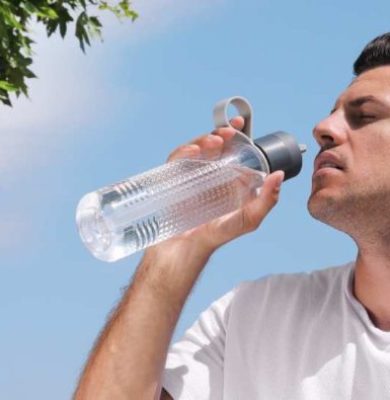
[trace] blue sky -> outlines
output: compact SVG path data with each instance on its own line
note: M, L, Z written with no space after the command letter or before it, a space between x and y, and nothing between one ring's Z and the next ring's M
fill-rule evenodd
M0 108L0 297L0 398L10 400L23 399L56 400L69 399L85 359L108 314L116 304L139 262L140 253L113 264L104 263L93 258L80 243L74 220L76 204L83 194L161 164L175 147L213 129L212 108L218 100L235 95L247 96L254 109L254 129L256 137L281 129L295 134L299 141L308 145L301 175L283 185L280 202L258 231L232 242L214 255L186 305L175 334L177 339L208 304L242 281L274 273L305 271L346 262L354 257L356 247L347 237L312 219L306 211L313 161L317 147L311 135L313 124L330 111L337 96L352 79L352 63L364 45L375 36L387 31L390 23L390 5L388 1L320 2L300 0L292 2L269 0L234 2L230 0L164 1L135 2L141 16L135 24L119 23L110 17L105 18L104 43L96 41L85 57L74 40L46 39L39 29L35 28L36 47L35 70L41 79L31 82L30 100L16 99L14 109Z

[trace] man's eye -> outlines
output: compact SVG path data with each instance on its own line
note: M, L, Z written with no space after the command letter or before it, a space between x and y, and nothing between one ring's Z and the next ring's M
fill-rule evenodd
M359 119L364 120L371 120L375 119L375 116L370 114L360 114L359 117Z
M351 121L354 125L358 125L370 123L375 121L376 120L376 116L372 114L362 113L357 113L353 115L352 116Z
M365 112L354 112L350 114L348 119L350 124L352 128L359 128L366 125L373 123L378 120L377 115Z

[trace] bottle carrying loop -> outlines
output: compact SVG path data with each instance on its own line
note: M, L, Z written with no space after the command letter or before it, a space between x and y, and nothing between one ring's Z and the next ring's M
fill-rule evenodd
M252 145L260 158L264 159L265 162L263 163L264 171L267 174L271 172L269 166L263 153L254 143L252 135L253 121L253 110L251 105L246 98L239 96L235 96L219 101L215 106L213 111L214 123L216 128L227 127L233 128L236 132L234 137L234 141ZM228 109L230 105L234 105L240 115L244 120L244 128L240 131L231 125L228 115Z
M230 123L227 111L230 105L235 106L238 111L240 116L244 118L245 123L242 131L236 131L247 136L252 142L252 127L253 111L251 106L248 100L243 97L239 96L235 96L220 101L215 105L213 113L215 126L216 128L225 127L231 127L235 129Z

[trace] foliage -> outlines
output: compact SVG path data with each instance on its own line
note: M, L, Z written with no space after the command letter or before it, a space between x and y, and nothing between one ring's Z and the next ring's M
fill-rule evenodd
M39 24L43 24L49 37L58 31L63 38L67 33L69 25L74 23L76 37L83 52L85 52L86 45L90 45L91 38L101 35L102 24L97 16L90 15L90 10L104 10L114 13L119 19L128 18L134 21L138 15L131 7L130 0L118 0L114 3L109 1L94 0L0 0L0 102L7 105L11 106L10 93L14 93L18 96L22 93L27 96L29 91L25 79L36 77L30 68L33 61L32 45L34 42L31 38L29 28L30 23L35 21Z

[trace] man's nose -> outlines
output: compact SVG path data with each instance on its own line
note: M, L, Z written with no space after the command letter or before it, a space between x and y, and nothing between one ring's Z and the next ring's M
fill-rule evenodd
M333 147L338 145L342 143L346 140L346 127L343 121L342 117L339 113L339 111L335 111L327 117L322 120L314 127L313 131L313 135L315 139L321 148L329 146L329 147Z

